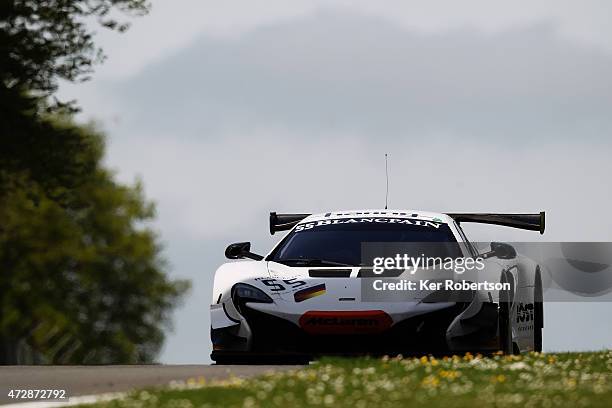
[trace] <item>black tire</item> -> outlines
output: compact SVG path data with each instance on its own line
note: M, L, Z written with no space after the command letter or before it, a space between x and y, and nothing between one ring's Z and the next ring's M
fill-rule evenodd
M498 347L501 352L505 354L513 354L514 351L512 339L512 329L510 317L510 310L512 298L512 292L507 290L502 290L499 294L498 321L498 336L499 342ZM503 271L500 282L503 283L509 282L506 272Z
M544 317L543 304L543 294L541 274L539 266L536 268L534 288L534 322L533 337L534 351L538 352L542 352L543 338Z

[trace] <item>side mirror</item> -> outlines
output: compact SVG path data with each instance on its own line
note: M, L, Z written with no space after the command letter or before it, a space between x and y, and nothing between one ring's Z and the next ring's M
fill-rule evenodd
M255 260L262 260L263 256L250 252L250 246L251 246L250 242L240 242L231 244L226 248L225 253L226 258L231 259L240 259L247 258Z
M509 244L497 242L491 242L491 251L481 255L485 258L496 257L500 259L512 259L516 258L517 254L515 248Z

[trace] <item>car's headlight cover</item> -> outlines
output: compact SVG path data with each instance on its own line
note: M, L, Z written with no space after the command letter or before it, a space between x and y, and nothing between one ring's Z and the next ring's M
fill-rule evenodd
M251 285L243 283L236 283L232 288L232 299L235 305L241 313L244 306L247 302L263 303L273 303L273 300L265 293L261 290Z

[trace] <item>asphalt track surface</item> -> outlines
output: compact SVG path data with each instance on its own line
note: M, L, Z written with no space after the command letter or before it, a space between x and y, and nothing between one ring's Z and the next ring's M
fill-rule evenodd
M185 381L191 378L204 377L207 381L225 379L234 376L243 378L262 374L267 372L293 369L301 366L276 366L270 365L254 366L250 365L238 366L206 365L126 365L122 366L0 366L0 404L23 402L12 399L7 396L10 389L65 389L68 396L90 395L95 394L123 392L138 388L168 385L172 381Z

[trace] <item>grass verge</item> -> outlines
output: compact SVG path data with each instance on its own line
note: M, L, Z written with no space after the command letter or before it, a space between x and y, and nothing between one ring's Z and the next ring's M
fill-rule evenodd
M547 354L531 353L526 355L482 357L469 354L438 359L432 357L412 358L358 358L352 359L326 358L299 370L269 374L249 379L233 379L207 384L200 378L162 390L146 390L135 392L125 399L96 404L95 408L135 408L154 407L177 408L214 407L300 407L321 406L363 408L368 407L508 407L612 407L612 354L612 350L600 352Z

